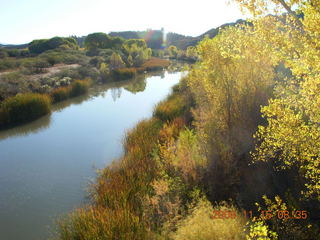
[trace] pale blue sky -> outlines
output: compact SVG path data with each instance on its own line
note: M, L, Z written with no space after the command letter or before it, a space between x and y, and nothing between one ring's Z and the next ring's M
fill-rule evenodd
M10 43L15 44L31 42L34 39L55 37L54 36L86 35L93 32L103 32L133 30L146 30L147 28L158 29L164 27L166 32L170 31L193 36L199 35L212 28L228 22L232 22L243 17L236 6L227 5L225 0L164 0L160 1L144 0L118 0L114 1L108 0L0 0L0 43Z

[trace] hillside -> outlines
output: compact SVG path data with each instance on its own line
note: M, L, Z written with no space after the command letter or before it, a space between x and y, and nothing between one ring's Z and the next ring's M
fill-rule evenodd
M219 33L219 29L223 29L229 26L233 26L237 24L242 24L247 22L244 20L240 19L235 22L223 24L217 28L213 28L202 34L198 36L194 37L171 32L167 33L166 40L166 46L173 45L181 49L185 50L189 46L194 46L206 36L208 35L211 38L215 37ZM145 39L147 46L153 49L159 49L163 48L163 38L164 30L155 30L149 29L146 31L133 31L111 32L109 34L110 36L115 37L117 36L126 39ZM10 49L15 48L22 49L27 47L28 43L24 44L17 45L13 44L0 44L0 48L6 48ZM84 39L85 41L86 36L80 36L82 37L74 36L70 36L75 38L80 47L83 47Z
M238 24L241 24L248 23L244 20L240 19L235 22L231 23L227 23L222 25L217 28L213 28L202 34L196 37L186 36L175 33L168 33L167 36L167 46L173 45L177 47L178 48L185 50L189 46L194 46L204 38L205 36L209 36L209 38L213 38L214 37L218 34L220 29L223 29L230 26L234 26Z

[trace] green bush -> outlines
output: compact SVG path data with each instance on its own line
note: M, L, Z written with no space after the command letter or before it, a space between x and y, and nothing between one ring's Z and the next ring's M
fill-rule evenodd
M48 39L33 40L29 45L29 47L28 47L30 52L35 54L39 54L48 50L60 48L58 47L65 45L69 48L72 49L77 49L78 47L77 43L75 39L68 37L69 38L55 37L54 38Z
M0 71L16 68L20 66L20 61L14 60L15 59L3 58L5 59L0 59Z
M73 97L81 95L87 93L90 85L90 81L88 80L77 80L73 82L71 86L70 96Z
M1 106L0 117L0 122L3 124L14 124L26 122L36 119L50 112L51 102L50 97L46 95L37 94L31 93L24 94L19 94L13 97L8 98L2 102Z
M113 70L113 76L118 79L127 79L132 78L136 76L137 72L135 68L121 68Z

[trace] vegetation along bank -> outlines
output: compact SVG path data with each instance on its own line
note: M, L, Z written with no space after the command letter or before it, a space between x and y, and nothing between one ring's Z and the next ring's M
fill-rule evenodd
M258 239L297 239L312 240L319 239L320 185L319 142L320 134L319 123L320 61L316 61L319 57L319 8L310 1L294 1L296 13L283 1L271 1L281 8L284 3L288 13L277 16L276 8L268 9L270 1L265 0L235 1L254 16L249 24L240 24L223 29L213 38L204 38L194 50L197 54L197 62L168 98L157 105L152 118L142 121L126 134L124 145L125 156L102 170L91 190L91 202L60 221L57 238L65 240L116 239L171 239L175 240Z
M152 56L152 50L147 47L145 40L141 39L130 39L126 40L119 37L111 37L104 33L94 33L88 35L84 42L84 48L80 48L77 42L74 38L65 38L57 37L50 39L35 40L30 43L26 49L0 49L0 128L6 127L30 121L49 113L51 104L86 93L91 84L116 81L133 78L139 73L167 68L170 61Z

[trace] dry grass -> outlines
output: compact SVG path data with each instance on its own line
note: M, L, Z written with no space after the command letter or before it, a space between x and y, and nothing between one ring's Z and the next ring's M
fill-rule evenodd
M189 215L178 223L177 231L172 234L172 239L175 240L240 240L245 239L244 226L245 228L246 220L242 214L237 211L233 206L228 206L227 204L223 203L215 207L213 207L209 201L205 200L201 200L191 211ZM219 211L223 211L236 212L237 214L235 218L226 218L212 219L213 210Z
M154 58L152 58L148 60L144 63L142 64L141 68L147 71L161 70L169 66L170 62L170 61L164 59L156 58L152 57Z
M166 100L160 102L156 107L154 111L153 115L163 121L171 121L185 112L187 108L187 102L185 98L180 94L174 94L169 96Z
M34 120L44 115L49 113L51 109L51 101L50 97L46 95L30 93L24 94L19 94L13 97L8 98L2 102L0 108L1 108L0 115L0 124L4 125L11 124L15 124L22 123Z
M86 79L84 80L77 80L73 82L70 86L57 88L58 89L53 90L50 95L52 99L53 102L56 103L62 101L71 97L74 97L87 93L91 83L91 79Z

